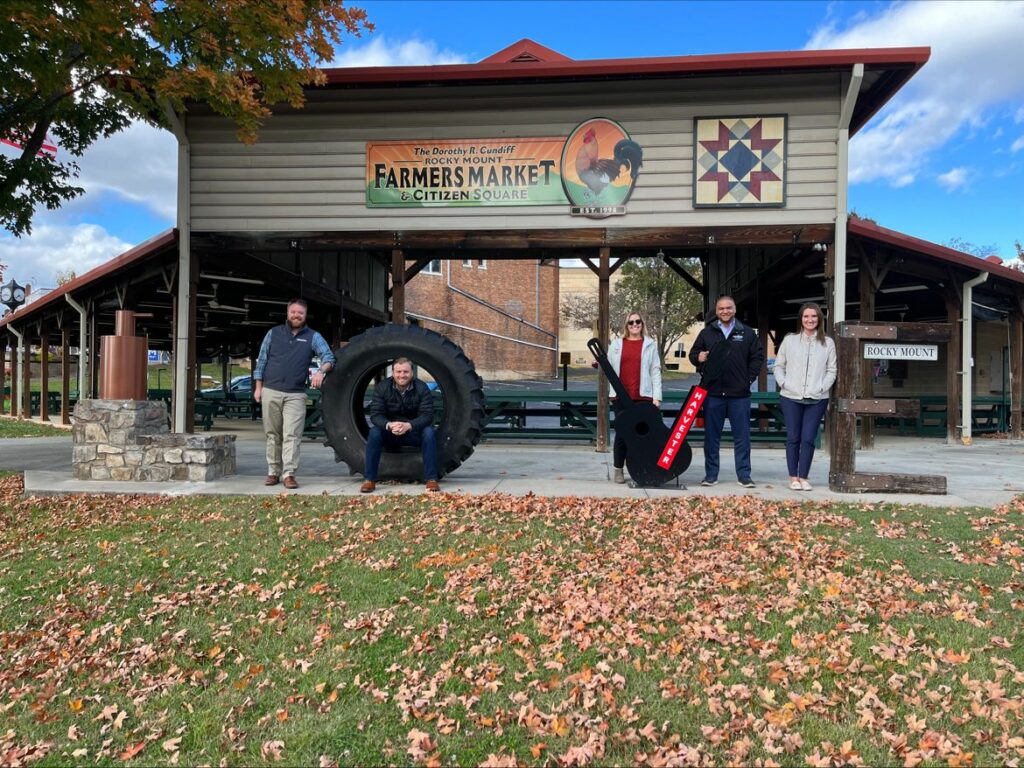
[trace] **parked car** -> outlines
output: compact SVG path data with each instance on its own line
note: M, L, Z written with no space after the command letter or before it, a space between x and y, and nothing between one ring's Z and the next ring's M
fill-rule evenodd
M252 380L249 374L234 377L230 380L228 388L227 398L231 400L245 400L252 397ZM201 389L200 396L209 399L219 399L224 397L224 389L220 386Z

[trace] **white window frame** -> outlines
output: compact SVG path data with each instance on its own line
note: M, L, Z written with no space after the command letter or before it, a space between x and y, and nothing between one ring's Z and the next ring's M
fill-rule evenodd
M422 270L423 274L441 275L442 271L442 263L440 259L436 259L430 261Z

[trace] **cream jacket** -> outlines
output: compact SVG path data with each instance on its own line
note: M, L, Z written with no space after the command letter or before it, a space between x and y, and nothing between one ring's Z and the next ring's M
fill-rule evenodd
M661 365L655 342L645 335L641 353L641 363L639 391L640 396L662 401L662 376ZM620 371L623 339L619 337L611 341L607 355L608 359L617 375ZM615 397L615 391L609 386L610 397Z
M836 379L837 369L837 359L835 345L832 339L826 336L824 346L814 337L808 337L804 332L788 334L784 339L777 353L774 368L774 375L781 395L789 399L800 400L806 398L819 400L828 398L830 390Z

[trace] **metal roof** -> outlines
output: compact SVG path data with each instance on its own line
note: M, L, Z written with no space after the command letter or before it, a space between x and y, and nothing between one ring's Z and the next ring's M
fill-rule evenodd
M574 60L525 38L478 63L471 64L324 69L327 87L456 85L488 83L523 83L566 80L623 80L643 78L757 74L816 71L848 71L857 63L864 63L866 76L850 124L851 135L857 130L901 88L930 58L930 47L817 50L663 57Z
M78 289L85 287L169 249L173 246L175 250L178 242L178 231L173 227L121 254L49 292L41 298L23 306L0 319L0 327L23 320L58 301L64 306L63 296L74 293Z
M998 263L892 230L864 220L851 218L848 222L848 234L929 257L976 271L984 271L1019 284L1024 284L1024 273L1010 268Z

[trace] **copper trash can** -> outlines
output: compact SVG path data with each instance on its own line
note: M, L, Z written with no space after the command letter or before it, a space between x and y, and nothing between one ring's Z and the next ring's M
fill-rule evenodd
M153 317L150 313L138 313L128 310L120 310L115 313L115 335L101 337L100 356L100 398L115 400L146 400L148 396L148 337L135 335L135 319Z

